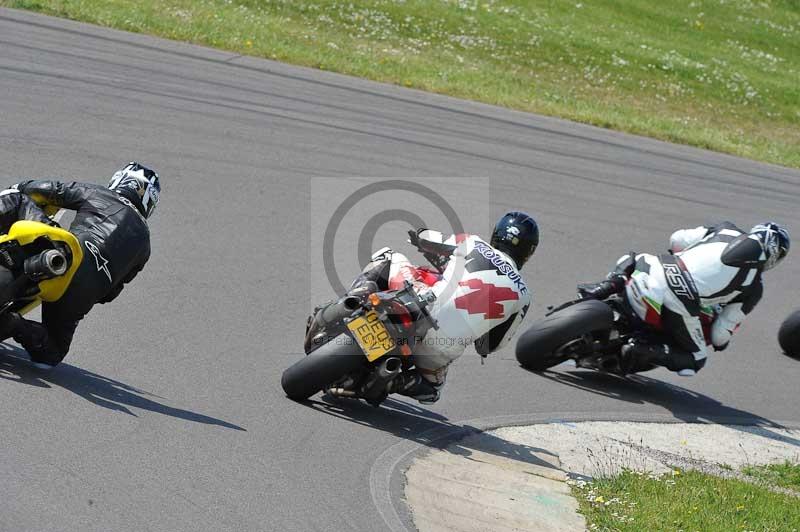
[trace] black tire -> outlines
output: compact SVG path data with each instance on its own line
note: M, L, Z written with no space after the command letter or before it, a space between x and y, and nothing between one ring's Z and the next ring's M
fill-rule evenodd
M800 359L800 309L793 313L784 321L779 330L778 337L780 346L787 355L791 357Z
M585 334L610 329L613 325L613 311L607 304L597 300L586 300L566 308L537 322L533 326L520 336L516 346L516 358L522 366L533 371L542 371L568 360L567 356L559 355L554 352L571 341L579 338Z
M347 334L342 334L321 346L283 372L281 383L284 391L289 398L296 401L303 401L350 373L356 371L365 364L366 358L357 344Z

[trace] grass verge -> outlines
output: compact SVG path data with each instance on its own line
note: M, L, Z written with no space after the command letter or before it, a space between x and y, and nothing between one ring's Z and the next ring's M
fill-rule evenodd
M694 471L674 470L673 475L659 476L629 471L608 479L598 479L589 483L579 482L573 487L590 530L617 531L637 531L647 530L670 531L775 531L788 532L800 530L800 505L795 497L775 493L763 487L736 480L729 480Z
M758 466L748 466L743 468L742 472L766 483L800 492L800 465L793 464L789 462L784 463Z
M670 2L599 0L353 0L45 0L0 0L0 5L26 9L112 27L206 45L545 114L800 168L800 3L796 0L675 0Z

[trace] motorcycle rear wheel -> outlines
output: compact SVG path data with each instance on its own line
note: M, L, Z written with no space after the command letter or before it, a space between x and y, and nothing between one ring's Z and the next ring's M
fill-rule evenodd
M366 359L359 346L346 334L341 334L327 343L317 348L305 357L284 371L281 380L282 387L288 398L297 401L303 401L365 365Z
M791 357L800 359L800 309L790 314L780 327L778 335L779 343L785 354Z
M521 366L532 371L544 371L567 360L571 357L565 353L564 347L587 334L607 330L613 327L613 311L606 303L596 300L586 300L564 309L537 322L533 326L520 336L516 346L516 357Z

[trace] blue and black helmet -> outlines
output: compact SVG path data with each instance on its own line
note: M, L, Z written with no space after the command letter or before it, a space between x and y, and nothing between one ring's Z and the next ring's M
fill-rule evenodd
M539 243L539 230L537 222L528 214L518 211L507 212L497 223L492 233L490 244L495 248L509 255L514 261L519 270L534 253Z

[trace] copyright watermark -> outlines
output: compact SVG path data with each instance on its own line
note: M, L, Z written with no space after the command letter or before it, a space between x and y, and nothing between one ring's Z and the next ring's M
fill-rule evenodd
M309 221L309 239L310 297L314 304L340 296L350 288L352 282L369 262L374 252L385 247L406 256L412 265L433 268L416 248L407 242L409 230L424 228L442 232L445 239L452 235L477 234L487 238L493 226L490 202L490 183L488 179L474 178L414 178L374 179L354 178L312 178L310 186ZM461 276L457 270L453 276L457 285L440 290L439 299L447 299L456 289ZM454 267L463 269L463 261L455 260Z

